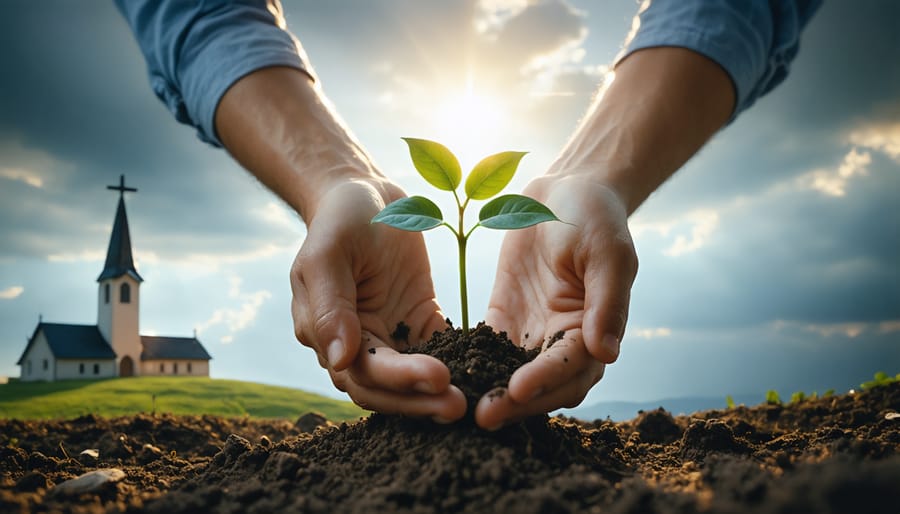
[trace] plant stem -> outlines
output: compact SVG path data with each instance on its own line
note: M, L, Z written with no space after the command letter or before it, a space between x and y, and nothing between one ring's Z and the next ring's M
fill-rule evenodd
M458 239L459 255L459 266L461 302L463 335L467 337L469 328L468 319L467 291L466 268L466 247L467 239L461 235Z
M469 328L468 319L467 285L466 272L466 250L467 236L464 231L464 216L465 204L460 204L457 197L457 202L459 209L459 229L457 234L459 257L460 296L461 304L462 327L464 337L468 335Z

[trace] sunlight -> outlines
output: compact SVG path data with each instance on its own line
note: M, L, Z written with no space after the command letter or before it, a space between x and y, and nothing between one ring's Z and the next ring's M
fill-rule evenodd
M448 98L439 104L434 119L434 132L436 139L456 153L465 171L485 156L496 151L497 143L506 128L506 118L502 103L499 99L478 92L470 79L464 92Z

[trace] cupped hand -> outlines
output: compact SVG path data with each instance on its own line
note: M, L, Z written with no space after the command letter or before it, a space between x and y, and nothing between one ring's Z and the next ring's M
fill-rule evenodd
M386 182L348 181L331 189L319 200L316 212L308 222L308 234L291 268L292 312L296 336L300 342L316 351L320 365L327 369L335 386L349 395L355 403L368 410L431 417L440 422L449 422L464 416L466 403L463 393L450 383L450 372L443 363L431 356L399 353L403 349L429 339L432 333L447 326L436 300L422 234L402 231L369 221L388 203L404 195L398 188ZM404 340L395 340L391 336L401 321L410 329Z
M532 181L524 193L544 203L565 223L549 222L527 229L508 232L504 239L494 287L485 320L497 331L506 331L511 339L529 348L541 345L545 348L533 361L523 366L512 375L505 394L488 394L480 400L475 413L477 423L483 428L494 429L521 418L579 404L588 392L603 376L605 365L617 359L627 319L631 287L637 271L637 260L627 223L627 211L619 195L611 188L589 179L551 175ZM564 334L561 339L549 344L561 330Z

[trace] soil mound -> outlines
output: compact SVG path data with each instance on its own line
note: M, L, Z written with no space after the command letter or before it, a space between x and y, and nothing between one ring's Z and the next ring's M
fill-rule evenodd
M65 422L0 421L0 512L246 512L250 513L477 512L554 513L579 512L647 513L711 512L716 513L880 513L897 511L900 499L900 419L890 414L900 411L900 383L861 392L780 406L742 407L675 417L660 409L623 423L538 416L490 434L477 428L470 418L449 426L396 416L374 414L355 423L335 425L309 415L295 422L235 420L207 417L140 416L112 419L87 417ZM533 356L484 327L478 327L466 344L450 329L442 334L443 342L422 349L449 362L453 378L471 400L507 381L510 372ZM92 470L122 469L125 477L99 484L95 490L72 496L56 493L58 484ZM98 449L97 455L81 454L83 449Z

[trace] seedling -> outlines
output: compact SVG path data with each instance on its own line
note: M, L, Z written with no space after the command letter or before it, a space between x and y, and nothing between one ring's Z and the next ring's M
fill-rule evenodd
M433 141L411 138L402 138L406 141L415 168L426 181L438 189L452 192L458 208L458 218L456 227L446 222L438 206L430 200L419 195L400 199L389 204L372 219L371 223L383 223L402 230L419 232L445 225L455 236L458 244L460 296L463 334L467 334L469 329L466 272L466 244L473 231L480 226L493 229L507 230L524 228L548 221L560 221L547 206L529 197L516 194L508 194L497 197L485 204L479 212L479 221L467 231L464 226L464 213L471 200L486 200L495 196L510 182L526 152L507 151L488 156L475 165L464 182L465 199L461 200L456 190L462 181L461 167L455 155L443 145Z
M773 390L768 390L766 393L766 403L770 405L782 405L782 402L780 396L777 391Z

